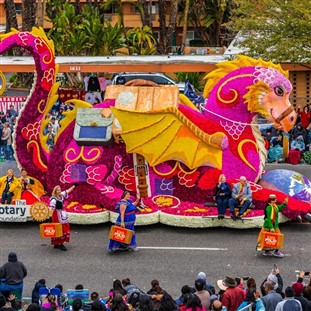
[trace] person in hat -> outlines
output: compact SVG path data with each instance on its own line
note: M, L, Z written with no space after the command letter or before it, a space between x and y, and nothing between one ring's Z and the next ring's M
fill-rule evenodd
M285 209L288 201L288 197L284 200L283 204L279 205L277 205L277 198L275 194L270 194L268 201L268 203L265 209L264 224L261 232L265 232L280 233L279 227L278 216L279 211L281 211ZM284 257L284 254L279 251L279 249L266 249L263 253L264 256L271 256L280 257L280 258ZM260 235L258 238L258 243L260 243Z
M292 287L294 291L294 299L298 300L301 304L303 310L307 310L306 309L310 302L309 301L309 300L304 297L303 296L302 294L304 289L303 280L305 276L305 272L303 271L302 270L299 274L297 281L292 286Z
M226 278L222 280L223 285L227 287L226 291L225 292L222 297L222 302L223 306L227 307L228 311L236 311L237 309L243 301L244 299L244 292L241 288L237 287L237 284L234 278L229 276L226 276Z

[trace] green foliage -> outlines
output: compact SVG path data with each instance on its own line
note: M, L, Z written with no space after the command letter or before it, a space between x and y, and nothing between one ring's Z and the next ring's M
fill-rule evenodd
M272 60L276 62L287 62L298 63L302 62L307 63L311 61L311 56L310 52L311 48L310 34L311 24L311 6L309 0L292 0L288 1L280 0L263 0L259 1L251 0L236 0L238 6L234 11L234 15L230 22L225 24L245 39L238 46L247 49L244 54L254 57L260 57L267 60Z
M175 80L181 82L185 82L186 79L188 79L190 83L195 89L196 91L201 92L203 91L204 85L204 76L206 75L198 72L176 72L175 75Z
M128 31L128 42L130 47L131 53L131 54L144 55L153 55L155 54L157 49L156 46L156 40L153 35L151 30L149 26L146 26L142 27L136 27Z
M305 152L304 152L303 156L304 160L307 164L311 164L311 151L307 151Z
M54 7L53 12L50 16L53 26L47 35L54 41L56 53L60 55L74 56L87 55L93 56L104 55L113 55L117 49L124 47L124 40L123 31L118 22L113 28L108 21L102 23L100 14L97 8L85 6L80 14L77 13L73 4L67 3L63 3L59 2L58 7Z

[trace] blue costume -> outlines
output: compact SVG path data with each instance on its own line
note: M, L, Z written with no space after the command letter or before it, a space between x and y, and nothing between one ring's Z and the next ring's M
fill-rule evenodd
M136 218L136 206L134 205L132 200L124 200L122 199L117 205L116 210L119 214L116 220L116 225L119 226L121 225L121 220L120 205L124 204L126 207L124 215L124 222L125 228L134 231L130 244L124 244L113 240L109 240L108 247L108 251L115 251L119 249L121 249L136 250L137 248L135 231L134 230L134 226Z

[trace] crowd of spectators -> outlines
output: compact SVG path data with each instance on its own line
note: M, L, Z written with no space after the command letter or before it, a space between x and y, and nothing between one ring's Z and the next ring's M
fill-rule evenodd
M182 286L180 296L173 298L166 289L161 288L159 280L152 280L150 289L144 292L127 278L120 280L114 280L110 291L101 295L97 292L90 293L88 301L83 301L79 298L75 298L68 306L68 300L61 284L56 285L60 293L58 297L50 293L44 297L39 296L40 288L47 288L46 279L40 279L34 286L32 293L32 303L24 306L24 310L31 311L54 311L58 310L87 311L134 311L204 311L213 310L236 311L246 307L251 308L247 310L272 311L288 310L295 311L311 311L311 278L304 272L300 272L292 283L285 287L278 267L274 267L265 279L259 285L253 277L244 278L228 276L215 282L215 287L208 283L205 272L200 272L190 286L186 284ZM15 305L14 296L9 296L6 301L5 297L0 295L0 311L14 311L18 309ZM75 288L76 293L85 290L82 284L78 284ZM4 309L4 305L9 305L11 300L12 310Z
M297 109L297 119L296 124L292 130L288 133L284 133L279 131L272 127L266 129L262 131L262 135L265 140L265 147L268 153L267 162L272 163L280 163L287 162L292 164L296 164L303 163L311 164L311 104L305 106L302 110ZM289 141L289 152L287 159L284 155L284 138L287 137Z
M0 144L0 159L2 159L2 161L10 162L10 161L14 160L14 154L12 146L12 141L13 141L12 137L14 130L18 113L13 104L11 104L9 109L5 112L1 111L0 114L0 133L1 137Z

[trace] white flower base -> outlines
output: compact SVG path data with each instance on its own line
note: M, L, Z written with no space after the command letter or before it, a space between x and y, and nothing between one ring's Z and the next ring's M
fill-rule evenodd
M160 211L160 223L168 225L180 227L197 228L220 227L225 227L238 229L261 228L264 222L264 216L248 217L242 217L242 220L232 220L230 216L225 216L225 218L221 220L218 219L217 215L213 216L185 216L169 214ZM288 218L281 214L279 214L279 223L288 221Z
M136 214L136 219L135 226L138 226L155 224L159 223L159 212L157 211L152 213L146 214ZM110 221L114 224L118 216L118 213L114 212L110 212Z

